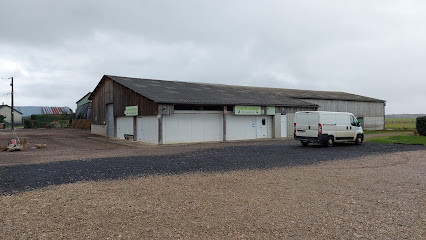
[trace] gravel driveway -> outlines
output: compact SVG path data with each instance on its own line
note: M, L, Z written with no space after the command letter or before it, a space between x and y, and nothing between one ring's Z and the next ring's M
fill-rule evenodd
M165 155L160 153L148 156L134 156L72 161L51 162L40 164L17 165L0 167L0 195L6 195L18 192L41 188L52 185L57 185L82 181L95 181L119 179L135 176L142 176L160 174L178 174L194 172L222 172L220 171L269 169L278 167L313 164L331 160L342 160L352 158L398 152L421 150L425 150L426 146L410 145L394 145L365 143L360 146L349 144L343 144L330 148L319 146L302 147L292 141L281 142L273 141L268 143L223 147L217 148L201 149L182 153Z

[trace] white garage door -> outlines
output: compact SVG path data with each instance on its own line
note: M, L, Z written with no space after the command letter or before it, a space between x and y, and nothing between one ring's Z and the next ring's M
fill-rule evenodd
M125 138L124 136L125 134L132 135L133 135L133 117L117 117L117 138L123 139Z
M223 117L221 111L176 111L173 115L164 117L163 126L164 131L163 134L164 143L196 142L211 141L223 141Z

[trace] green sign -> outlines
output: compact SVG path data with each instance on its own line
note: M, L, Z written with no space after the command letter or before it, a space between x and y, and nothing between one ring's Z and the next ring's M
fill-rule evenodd
M275 115L276 111L275 113L275 107L266 107L266 115Z
M261 115L261 107L259 106L235 106L234 113L236 115Z
M125 109L124 114L127 116L137 116L138 114L138 106L127 106Z

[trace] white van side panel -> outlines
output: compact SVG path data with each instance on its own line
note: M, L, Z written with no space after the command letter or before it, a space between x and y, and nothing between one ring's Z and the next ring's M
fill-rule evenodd
M329 135L333 135L336 130L336 115L331 113L320 113L320 123L322 127L322 132L324 133L326 132L331 134Z
M348 137L348 129L347 129L350 124L349 119L349 115L345 113L337 113L336 116L336 126L335 137L338 138L344 137Z

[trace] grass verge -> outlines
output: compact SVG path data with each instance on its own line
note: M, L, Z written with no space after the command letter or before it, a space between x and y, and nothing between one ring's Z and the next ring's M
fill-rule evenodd
M418 144L425 145L426 147L426 137L424 136L404 135L395 135L393 136L382 136L374 137L370 139L366 140L367 142L380 143L388 143L412 144Z

